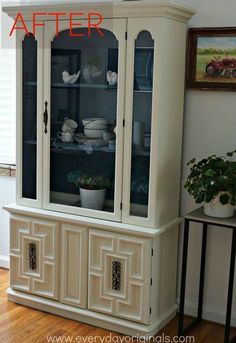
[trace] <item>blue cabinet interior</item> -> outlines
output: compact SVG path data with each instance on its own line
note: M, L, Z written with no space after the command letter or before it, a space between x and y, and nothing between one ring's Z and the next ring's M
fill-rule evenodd
M112 187L106 191L106 199L110 201L108 211L114 211L113 201L116 183L115 178L115 157L116 151L105 148L97 148L87 151L79 148L77 143L62 143L57 137L57 132L61 130L65 116L74 120L78 123L77 133L83 133L83 127L82 120L86 118L107 118L109 129L112 133L116 125L117 93L117 86L109 86L106 75L108 70L119 73L118 62L119 44L114 34L108 30L104 30L104 38L100 37L96 32L92 33L90 38L86 37L87 29L79 28L74 31L86 35L80 40L76 37L70 37L67 29L55 37L51 44L51 134L50 175L50 191L71 194L79 194L79 190L72 183L68 182L68 175L73 171L79 171L84 174L97 175L102 175L111 179ZM31 34L23 43L23 181L23 196L36 199L36 132L37 76L37 42ZM134 78L133 109L133 121L139 121L144 123L146 132L150 133L151 127L152 87L153 65L153 41L148 31L142 31L136 40ZM132 153L131 186L130 202L135 204L148 205L149 176L150 162L150 149L137 149L133 146ZM64 84L61 72L66 71L70 74L76 73L81 70L80 76L75 84ZM83 69L85 65L95 65L99 71L99 75L90 79L86 79ZM58 201L51 197L52 202ZM76 202L73 206L79 206Z

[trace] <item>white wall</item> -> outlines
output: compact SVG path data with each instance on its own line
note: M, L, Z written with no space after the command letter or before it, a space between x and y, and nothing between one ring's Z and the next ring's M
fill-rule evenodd
M214 153L221 154L236 147L236 96L234 92L216 92L186 91L186 98L184 129L183 162L182 181L184 181L188 172L186 165L187 161L194 156L201 158L209 154ZM208 240L207 269L206 284L204 302L205 304L204 309L205 317L212 320L220 321L224 321L228 277L228 273L230 242L231 235L227 230L221 229L210 230ZM190 22L189 26L193 27L228 26L236 26L236 2L233 0L175 0L175 2L192 6L197 9L197 13ZM199 227L195 224L195 230L191 231L190 240L189 266L188 270L189 274L187 288L187 299L188 311L191 313L195 306L197 293L199 262L199 254L200 232ZM4 204L13 202L14 196L14 178L1 177L0 180L0 207ZM1 255L8 256L8 217L6 213L1 210L0 217L0 264L1 262ZM193 201L183 189L181 201L181 211L183 215L195 207ZM234 325L236 323L236 312L234 312ZM233 305L235 310L236 301Z
M15 177L0 176L0 267L5 267L6 269L9 265L9 215L6 211L2 209L2 206L15 202ZM11 121L12 122L8 121L8 125L5 125L5 129L12 130L12 136L14 136L15 128L15 121L13 117L14 115L13 110L14 112L15 98L15 87L12 86L11 99L7 98L4 99L4 105L3 102L3 96L1 93L1 99L0 103L2 104L0 116L3 120L4 116L11 117ZM1 30L0 40L1 44L0 57L0 62L4 62L5 53L7 53L6 48L13 49L15 45L14 42L14 38L6 47L2 39L4 35L6 36L10 25L12 21L6 14L0 12L0 26ZM13 150L15 145L15 139L9 135L6 137L9 138L9 142L3 146L4 142L5 134L0 140L0 156L6 156L6 147L8 150L9 156L12 156L9 161L9 162L13 163L14 159L14 154ZM12 73L15 73L15 56L12 55L10 50L9 57L13 64L11 69ZM3 73L5 73L1 65L0 70L1 73L0 78L1 82L5 82ZM10 79L8 85L12 85L14 81L9 75ZM6 162L7 161L1 160L0 163ZM0 0L0 6L2 1Z
M3 206L7 204L14 203L15 201L15 177L12 177L0 176L0 267L5 267L6 269L9 265L9 215L6 211L2 209Z
M219 154L223 154L236 148L236 96L235 92L223 92L188 90L186 94L184 125L183 160L182 171L182 185L189 171L185 164L193 157L201 158L213 153ZM205 318L221 322L225 321L226 298L227 292L229 268L229 263L231 243L231 232L226 229L210 229L208 240L208 246L206 270L206 282L204 298L204 314ZM190 27L236 26L235 11L236 13L236 2L232 0L227 0L223 1L217 0L175 0L175 3L182 3L196 8L197 13L189 23ZM192 229L190 236L186 301L186 309L188 313L196 313L196 303L198 291L201 232L199 224L191 224ZM196 207L194 202L183 188L182 190L181 199L181 212L182 216ZM234 296L233 319L233 324L236 324L236 302ZM180 242L180 247L182 247L182 238Z

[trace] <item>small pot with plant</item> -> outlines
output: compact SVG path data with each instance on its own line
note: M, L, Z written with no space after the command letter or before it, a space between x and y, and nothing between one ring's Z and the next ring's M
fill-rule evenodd
M77 172L71 172L68 176L68 181L74 183L77 188L78 186L80 191L81 207L85 208L97 210L102 210L104 206L105 197L106 189L111 187L111 181L107 178L101 175L97 176L92 176L84 174L81 174Z
M236 202L236 162L232 161L232 157L236 152L236 150L227 153L226 156L220 156L212 155L207 158L203 159L198 162L197 163L195 157L186 165L190 166L190 173L186 180L185 187L189 193L194 197L196 203L204 203L204 213L209 216L221 218L226 218L234 216L234 209Z

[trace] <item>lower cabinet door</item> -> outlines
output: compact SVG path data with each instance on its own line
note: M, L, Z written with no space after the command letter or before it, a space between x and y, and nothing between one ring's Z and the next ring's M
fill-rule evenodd
M87 308L87 240L87 233L88 229L85 228L67 224L62 224L61 229L61 287L60 298L61 302L75 306Z
M89 235L89 268L88 305L89 309L126 319L133 321L149 324L150 316L150 292L151 270L151 239L146 239L106 232L106 231L95 230L91 229Z
M59 260L59 225L53 222L18 216L12 216L10 220L10 283L11 287L20 290L41 296L58 300L59 298Z

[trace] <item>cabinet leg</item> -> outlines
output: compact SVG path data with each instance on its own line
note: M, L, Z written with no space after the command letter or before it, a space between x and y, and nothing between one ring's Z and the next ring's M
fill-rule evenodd
M181 337L184 333L184 312L185 296L186 282L187 262L188 249L189 233L189 220L185 218L184 231L184 236L183 249L182 264L181 283L180 298L179 315L178 334Z
M230 337L230 326L231 322L232 302L233 295L234 277L235 267L236 247L236 230L234 227L233 231L232 244L231 251L230 270L229 281L228 290L227 309L226 315L225 334L224 343L229 343ZM235 339L235 337L233 340L234 343Z
M205 270L206 249L207 241L207 227L208 227L207 223L203 223L202 241L201 262L200 273L199 291L198 310L198 315L197 317L200 322L202 319L203 301L204 286Z

